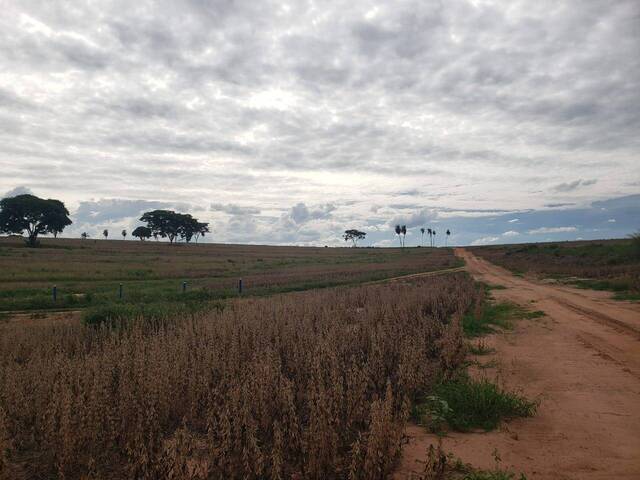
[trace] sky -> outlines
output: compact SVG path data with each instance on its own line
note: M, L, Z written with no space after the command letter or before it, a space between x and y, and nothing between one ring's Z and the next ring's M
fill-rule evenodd
M135 228L143 211L161 207L189 213L211 224L210 242L312 245L344 245L342 233L351 227L368 232L364 245L396 246L395 223L408 225L407 246L421 243L420 227L436 229L437 242L459 245L622 237L640 229L640 4L637 0L515 1L303 1L282 2L230 0L144 1L0 1L0 197L27 192L64 201L74 222L64 236Z

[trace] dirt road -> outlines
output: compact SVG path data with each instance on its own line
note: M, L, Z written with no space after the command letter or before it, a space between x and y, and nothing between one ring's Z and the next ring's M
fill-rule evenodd
M490 468L495 465L491 454L496 448L502 459L502 467L527 474L528 479L640 479L640 309L638 305L610 300L604 293L570 288L518 277L459 248L456 253L466 260L468 270L479 280L507 288L491 292L498 301L508 300L548 314L542 319L520 321L514 331L492 335L486 340L496 348L496 368L485 370L483 374L499 378L508 388L519 389L530 398L539 398L541 402L537 415L532 418L515 420L505 424L497 431L488 433L452 434L443 440L444 448L477 467ZM396 478L411 478L411 472L420 471L419 461L424 459L429 444L436 443L436 438L420 427L412 426L407 431L410 441L403 452L402 462ZM490 361L492 356L477 357L482 362Z

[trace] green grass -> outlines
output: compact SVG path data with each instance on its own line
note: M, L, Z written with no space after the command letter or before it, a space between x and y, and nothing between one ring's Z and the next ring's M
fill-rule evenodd
M485 301L480 316L476 316L473 310L466 313L462 320L463 331L468 338L475 338L486 334L495 332L497 327L504 330L508 330L512 329L514 320L521 319L533 319L545 316L544 312L539 310L535 311L529 311L516 304L508 302L502 302L498 303L490 301Z
M420 418L419 423L430 425L435 416L435 424L440 423L440 416L452 429L463 432L478 429L487 431L495 429L503 419L509 419L519 417L529 417L535 414L537 406L537 402L530 401L517 393L505 390L486 379L475 380L465 375L452 380L438 383L434 388L431 396L417 403L414 409L414 417Z

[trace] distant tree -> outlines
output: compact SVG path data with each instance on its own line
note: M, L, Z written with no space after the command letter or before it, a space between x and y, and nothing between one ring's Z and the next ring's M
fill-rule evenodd
M448 238L451 234L450 230L448 228L446 231L445 244L446 247L447 245L447 240Z
M344 240L347 241L351 241L354 248L355 247L357 246L357 241L365 238L366 237L366 233L355 229L349 229L351 230L346 230L343 236Z
M152 232L151 231L148 227L143 226L139 226L132 232L132 236L138 238L142 241L151 237L152 236Z
M430 246L433 247L433 243L432 239L433 231L431 228L428 228L427 230L430 240Z
M407 228L406 225L403 225L401 228L401 232L403 236L402 245L403 249L405 245L406 236L407 232Z
M107 229L104 229L102 233L105 239L105 241L108 237L108 235L109 233Z
M176 239L181 238L188 242L196 235L200 236L209 231L207 223L202 223L188 214L183 214L168 210L156 210L144 213L140 220L146 223L155 238L158 236L169 239L170 243L174 243Z
M143 214L139 221L147 223L147 227L150 228L155 236L159 236L163 238L169 238L170 243L173 243L176 238L179 234L180 222L179 222L175 212L167 210L154 210Z
M25 230L28 236L26 242L28 246L34 247L38 245L37 237L41 234L51 233L55 236L64 230L64 228L72 223L68 216L69 212L61 201L50 199L42 199L29 194L25 194L0 200L0 233L22 234Z
M433 240L433 246L437 246L436 241L436 231L434 230L432 230Z
M123 240L126 240L127 232L124 228L121 233L121 234L123 238Z
M401 248L402 246L402 240L401 236L402 232L402 229L400 225L396 225L395 228L395 232L398 236L400 244Z
M87 232L83 232L81 235L81 239L84 240L86 240L90 236Z
M159 236L158 232L153 232L152 234L155 240L158 241Z
M425 228L423 227L420 228L421 234L421 246L423 246L424 235L425 233Z

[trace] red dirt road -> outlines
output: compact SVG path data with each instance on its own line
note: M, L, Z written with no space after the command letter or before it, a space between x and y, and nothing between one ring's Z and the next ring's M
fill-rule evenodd
M496 361L497 367L476 373L496 377L509 388L521 390L528 398L539 398L541 403L536 417L506 422L498 431L487 433L452 433L443 440L443 448L478 468L493 468L492 452L497 449L502 459L502 468L524 473L530 479L640 479L640 305L611 300L603 293L547 284L515 276L503 269L476 257L461 248L455 253L466 260L468 271L479 280L507 288L491 292L498 301L513 301L534 310L543 310L547 316L541 319L520 321L513 331L491 335L485 340L497 350L497 354L476 358L481 362ZM396 479L411 478L413 472L420 472L428 445L438 441L421 427L409 426L407 433L409 437Z

